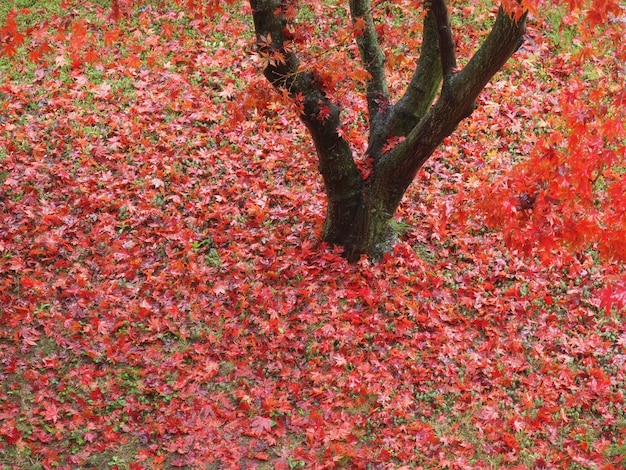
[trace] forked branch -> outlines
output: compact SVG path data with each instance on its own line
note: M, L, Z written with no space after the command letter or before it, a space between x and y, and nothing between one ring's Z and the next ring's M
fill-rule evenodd
M525 30L526 14L515 21L501 6L491 31L480 47L464 68L459 73L450 73L439 98L407 136L405 140L377 162L375 172L377 179L392 188L389 194L388 207L396 207L419 169L444 139L453 132L461 120L467 117L473 109L476 98L496 72L497 73L521 44ZM441 56L442 60L448 60L448 67L452 61L444 52Z

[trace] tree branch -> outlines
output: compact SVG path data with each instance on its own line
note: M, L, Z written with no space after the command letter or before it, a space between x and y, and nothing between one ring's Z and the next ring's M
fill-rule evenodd
M445 0L432 0L431 9L435 19L437 30L439 48L443 73L444 86L456 68L455 44L453 38L448 12Z
M506 62L521 45L526 28L526 12L516 21L500 6L497 16L491 31L478 50L463 69L453 77L451 87L453 94L458 98L465 96L464 102L467 102L468 106L474 101L480 92L497 72L503 67ZM472 97L470 102L469 97Z
M348 144L338 132L340 125L340 108L327 97L319 82L313 73L302 71L298 57L293 51L285 47L285 34L287 22L283 12L283 2L279 0L250 0L259 52L268 61L263 74L276 89L287 91L293 99L303 99L303 110L300 117L310 132L318 155L320 172L323 177L329 203L328 212L335 218L350 218L350 206L357 205L360 199L361 177Z
M439 90L442 78L442 70L440 60L437 28L433 12L429 9L424 19L423 38L419 58L413 75L405 93L393 107L391 112L392 118L390 124L390 129L394 135L405 136L416 126L431 106Z
M366 96L370 118L370 127L372 133L376 132L379 120L379 116L383 107L389 100L389 93L387 85L384 66L385 60L384 52L380 46L371 11L371 5L370 0L350 0L349 2L352 19L354 24L361 19L364 23L364 30L356 38L357 43L363 65L370 75L367 84Z

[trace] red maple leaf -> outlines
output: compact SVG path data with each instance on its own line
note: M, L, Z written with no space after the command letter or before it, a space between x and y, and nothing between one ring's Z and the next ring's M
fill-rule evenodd
M275 423L274 421L268 418L262 416L258 416L251 422L251 428L255 434L259 435L265 432L269 432Z

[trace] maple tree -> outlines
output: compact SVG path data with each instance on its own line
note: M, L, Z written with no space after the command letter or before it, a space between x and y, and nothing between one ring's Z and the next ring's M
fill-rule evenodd
M447 3L443 0L424 2L421 49L410 81L401 97L394 102L387 86L385 56L379 38L375 16L377 7L368 0L353 0L349 2L353 31L366 75L364 79L369 125L369 136L364 156L368 162L364 171L356 165L352 149L342 134L340 116L342 110L334 98L333 70L315 71L297 57L299 25L292 22L296 15L296 3L276 0L251 0L259 51L266 61L265 76L277 89L286 91L298 103L300 116L312 136L319 160L319 168L324 180L328 203L323 235L324 240L344 247L348 259L356 260L362 253L378 257L388 250L395 236L391 223L404 194L419 170L447 136L451 134L461 121L473 113L478 95L522 43L528 9L536 10L536 2L502 2L489 34L463 67L457 67L454 34L450 22ZM619 12L620 6L614 1L596 5L599 21L609 12ZM413 2L413 8L419 11L419 2ZM526 208L532 206L527 199Z
M301 106L300 116L312 135L325 185L328 202L323 238L330 243L343 246L348 259L356 260L362 253L379 257L388 250L395 235L391 222L405 192L422 166L447 136L451 134L461 120L472 114L478 94L520 45L525 29L526 13L500 8L490 34L468 63L462 69L457 67L455 45L446 2L442 0L426 1L421 51L411 80L400 100L393 104L388 88L385 67L385 55L381 47L375 23L372 4L369 0L350 0L350 11L359 51L367 75L365 82L369 124L369 139L366 154L371 168L363 175L355 163L352 150L340 132L340 107L333 101L332 86L319 71L309 72L300 62L292 46L298 27L288 24L288 19L295 17L295 5L291 2L252 0L252 6L260 53L266 58L265 76L277 88L286 90Z

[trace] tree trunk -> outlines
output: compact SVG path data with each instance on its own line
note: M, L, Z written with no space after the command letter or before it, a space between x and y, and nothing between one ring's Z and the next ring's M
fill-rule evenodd
M454 42L445 0L430 0L424 20L423 40L416 69L405 93L396 103L392 105L385 77L384 54L380 46L372 14L373 10L370 0L349 0L353 22L362 21L364 29L357 42L363 65L369 75L366 90L370 133L367 154L374 162L371 175L364 180L356 165L349 145L340 134L340 107L328 97L313 73L303 68L292 48L285 47L286 37L290 37L286 15L289 2L278 0L250 0L258 43L258 51L269 62L263 73L275 88L286 91L303 104L300 117L311 134L316 150L328 200L327 213L323 229L323 241L344 247L345 256L352 262L364 254L378 259L392 247L396 236L392 226L393 216L405 192L419 170L445 138L452 133L459 123L473 112L477 95L520 45L525 29L525 13L515 20L501 7L489 35L464 68L457 70ZM384 152L385 143L395 136L404 136L404 140L393 149Z
M363 196L358 204L352 208L348 217L337 217L338 211L329 206L323 228L323 240L331 244L344 247L344 256L350 261L357 261L363 253L377 259L390 250L396 239L396 233L392 226L393 214L382 210L384 198L384 194L380 194L374 191L370 185L364 183Z

